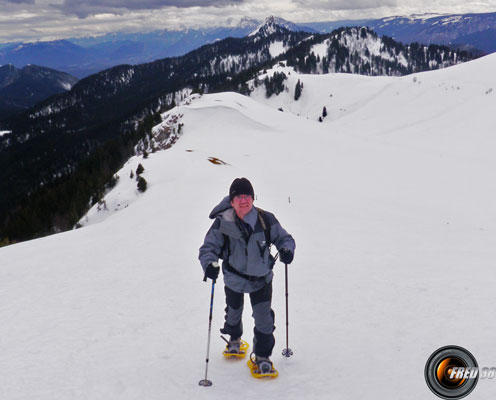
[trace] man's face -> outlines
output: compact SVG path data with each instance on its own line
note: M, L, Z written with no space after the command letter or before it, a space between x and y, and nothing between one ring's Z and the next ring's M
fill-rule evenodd
M246 214L247 214L251 211L253 204L253 199L251 195L243 195L245 194L241 195L235 196L231 202L231 204L235 211L237 215L240 219L243 219Z

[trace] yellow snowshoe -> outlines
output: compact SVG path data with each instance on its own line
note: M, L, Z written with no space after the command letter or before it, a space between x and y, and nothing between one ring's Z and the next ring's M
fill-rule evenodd
M222 336L220 337L227 342L225 350L223 352L224 357L234 359L242 359L246 356L249 345L246 341L240 339L234 340L229 341Z
M278 371L274 368L273 364L268 357L257 357L253 352L248 360L247 364L250 369L251 375L255 378L276 378L278 375Z

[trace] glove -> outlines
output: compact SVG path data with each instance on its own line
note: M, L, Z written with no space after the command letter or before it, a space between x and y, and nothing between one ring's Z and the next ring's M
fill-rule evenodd
M291 264L291 263L293 260L294 255L292 251L284 248L279 251L279 257L281 262L285 264Z
M213 262L208 265L205 271L205 275L204 280L205 282L207 277L213 280L214 281L218 278L220 269L218 262Z

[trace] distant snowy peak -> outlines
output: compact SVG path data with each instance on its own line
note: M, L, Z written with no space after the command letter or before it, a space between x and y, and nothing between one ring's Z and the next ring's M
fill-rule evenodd
M446 16L449 16L449 14L429 13L423 13L421 14L415 14L399 16L393 16L384 18L380 21L382 21L386 23L390 22L405 21L405 20L418 22L416 21L425 21L434 18Z
M264 22L259 25L255 30L247 36L252 36L259 35L257 36L267 37L275 33L286 33L291 30L299 30L294 28L296 25L283 19L274 17L275 16L271 16L266 18Z
M398 17L392 17L371 21L367 25L374 29L378 34L389 36L406 43L416 42L428 44L466 44L485 51L486 52L492 52L496 51L496 45L494 45L496 36L496 13L475 14L420 14Z
M259 25L260 25L260 20L255 19L246 17L244 17L240 19L231 18L227 19L227 20L224 27L230 28L247 29L253 29Z
M410 15L389 17L378 20L377 27L381 28L389 25L398 26L406 24L417 24L431 26L440 25L438 26L443 26L454 23L458 23L464 20L469 22L473 18L469 15L456 14L458 15L449 14L427 13L422 14L414 14Z
M441 17L445 17L450 15L451 14L431 13L424 13L420 14L413 14L406 17L412 20L427 20L432 18Z

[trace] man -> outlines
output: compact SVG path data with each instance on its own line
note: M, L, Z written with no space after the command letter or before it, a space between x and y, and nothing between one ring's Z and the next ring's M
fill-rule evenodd
M215 220L207 234L199 252L199 258L206 277L216 281L219 274L218 258L223 258L222 268L224 279L226 299L225 325L220 331L231 336L225 352L232 353L239 352L243 330L242 319L244 293L249 293L255 322L254 335L254 345L255 363L263 374L273 369L270 359L275 342L274 335L274 313L271 307L274 258L270 253L270 246L273 242L279 252L279 258L282 263L291 264L294 255L295 243L291 235L286 232L272 213L258 209L253 206L254 192L252 185L246 178L237 178L232 182L228 195L214 208L209 217Z

